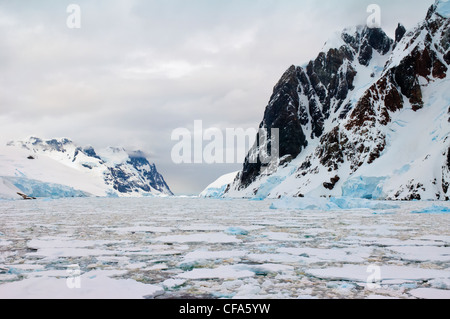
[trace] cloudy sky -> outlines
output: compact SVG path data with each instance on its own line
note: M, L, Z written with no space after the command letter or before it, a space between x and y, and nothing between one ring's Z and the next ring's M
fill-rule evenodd
M196 194L221 175L241 168L241 164L205 165L175 165L171 159L171 149L177 143L171 140L172 130L181 127L192 129L195 120L202 120L204 128L256 128L261 120L274 85L289 66L303 64L316 56L327 39L335 32L349 26L365 23L369 15L366 11L368 4L375 3L381 7L382 26L391 37L399 21L410 29L426 16L426 10L435 0L321 0L73 0L69 1L39 0L0 0L0 139L2 143L8 140L37 136L44 138L68 137L81 145L91 145L95 147L122 146L130 150L141 149L149 155L176 194ZM72 29L67 27L67 7L72 3L78 5L81 10L80 29Z

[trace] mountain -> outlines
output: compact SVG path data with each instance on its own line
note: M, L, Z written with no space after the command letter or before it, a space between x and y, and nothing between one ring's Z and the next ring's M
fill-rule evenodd
M17 198L17 190L29 196L36 197L83 197L87 196L112 197L159 196L172 194L162 175L157 170L155 164L151 164L142 152L128 152L124 149L111 147L98 152L92 147L80 147L68 138L45 140L36 137L32 137L24 141L11 141L0 151L0 197L7 198Z
M450 96L449 89L450 42L449 13L450 1L438 0L428 11L425 20L408 32L400 23L395 33L395 39L390 39L382 29L360 26L346 29L329 40L316 58L303 66L291 66L276 84L260 126L269 130L273 128L279 129L279 160L266 164L250 161L264 151L256 143L249 152L242 170L224 195L229 197L274 198L286 196L302 197L307 195L322 196L344 196L373 199L412 200L448 200L450 195L449 185L450 179ZM277 145L270 135L266 143Z

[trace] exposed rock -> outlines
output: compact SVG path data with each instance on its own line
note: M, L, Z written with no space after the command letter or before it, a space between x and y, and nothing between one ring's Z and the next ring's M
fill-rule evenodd
M426 20L409 32L400 23L395 32L395 40L390 39L381 29L362 27L345 29L336 41L331 41L325 47L327 52L321 52L304 67L291 66L275 87L260 127L280 129L280 162L267 174L267 166L259 162L251 164L249 159L256 158L261 151L256 144L250 151L239 178L229 188L230 194L236 194L236 190L248 193L246 189L260 189L259 180L266 181L272 175L280 174L282 181L288 174L293 174L297 180L298 189L292 191L293 196L304 195L314 187L324 187L332 191L337 181L324 182L318 178L335 170L342 181L357 173L363 166L375 164L388 152L396 131L406 125L399 117L403 112L409 114L411 109L417 113L430 105L430 91L422 91L424 87L438 88L441 80L446 79L450 62L449 43L450 34L449 20L435 14L437 6L433 5L428 12ZM435 182L420 180L397 183L386 198L405 199L423 199L425 193L432 193L425 188L432 185L435 198L443 198L441 192L447 193L450 170L447 166L448 173L444 173L442 188ZM299 168L288 173L285 158L294 159L300 157L304 159L298 164ZM363 90L355 88L355 80L358 76L358 83L367 83ZM430 172L430 179L440 180Z

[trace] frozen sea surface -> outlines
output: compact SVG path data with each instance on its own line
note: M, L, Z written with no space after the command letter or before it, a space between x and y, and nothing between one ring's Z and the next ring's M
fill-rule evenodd
M82 198L76 199L25 201L0 201L0 298L232 298L280 299L301 298L450 298L450 214L445 213L450 207L449 203L411 202L407 203L380 203L385 205L350 205L348 210L340 207L325 210L311 209L297 209L268 201L214 200L189 198L101 199Z

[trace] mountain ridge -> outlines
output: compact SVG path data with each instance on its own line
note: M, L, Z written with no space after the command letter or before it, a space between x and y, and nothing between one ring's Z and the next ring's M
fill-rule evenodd
M12 141L7 144L0 157L0 174L4 184L13 185L27 195L35 197L83 197L87 196L112 197L168 196L173 195L163 177L157 170L155 164L150 163L144 153L140 151L128 152L123 148L111 147L97 152L92 146L80 147L68 138L62 138L45 140L35 137L30 137L22 141Z
M449 41L450 37L449 20L437 10L445 3L440 0L430 7L424 21L408 32L400 23L395 33L395 39L390 39L383 30L364 27L347 28L341 34L341 42L335 41L324 46L329 51L323 52L304 66L291 66L276 84L260 126L269 129L276 128L280 129L279 162L266 165L260 162L251 164L249 158L256 158L260 150L257 143L251 148L241 171L224 196L229 197L271 197L316 195L321 196L340 196L344 194L376 199L410 200L415 199L448 200L450 194L448 190L449 168L447 159L450 155L449 141L450 99L446 90L449 84L448 69L450 64ZM267 166L275 167L267 174ZM419 135L418 128L424 132Z

